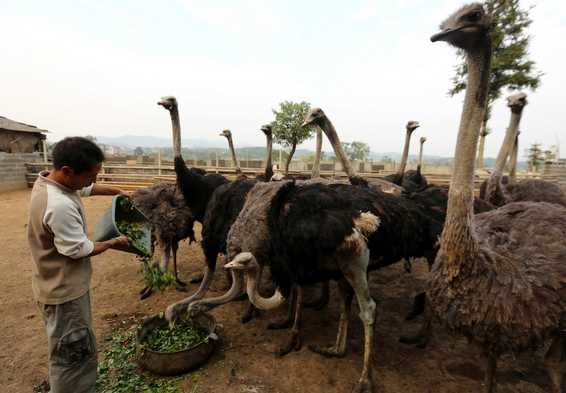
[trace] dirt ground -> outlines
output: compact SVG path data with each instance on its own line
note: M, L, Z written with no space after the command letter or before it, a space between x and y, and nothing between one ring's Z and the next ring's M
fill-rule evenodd
M353 306L347 356L341 359L326 359L308 349L307 344L331 344L335 338L338 316L338 300L333 286L330 305L322 311L306 310L304 316L303 349L278 359L273 353L287 340L288 332L266 330L267 323L283 316L283 310L263 313L260 317L244 325L238 322L246 302L236 302L217 308L213 312L218 322L223 325L223 342L208 364L198 370L198 386L195 390L189 379L181 385L185 391L239 393L350 392L360 374L362 362L362 326L357 315L357 308ZM421 321L405 322L404 317L410 308L413 294L422 287L426 276L425 263L417 263L412 274L406 273L400 264L371 274L371 292L378 305L376 328L375 355L373 361L376 392L399 393L461 393L482 391L483 364L478 354L461 337L454 337L436 326L434 342L425 350L409 347L398 342L399 335L415 333ZM31 295L31 261L25 234L30 191L24 190L0 194L0 279L2 284L0 294L0 393L30 393L34 384L43 381L47 374L46 352L47 344L42 322ZM151 315L163 310L169 304L188 295L174 290L154 294L143 302L137 299L141 286L139 264L132 255L116 251L110 251L93 258L94 273L92 283L93 315L96 335L100 344L119 322L133 316ZM516 360L506 359L501 362L498 372L500 393L549 392L548 380L539 356L530 355ZM179 265L181 277L186 280L203 268L203 256L198 244L187 245L184 241L179 251ZM93 197L84 199L90 229L110 204L110 197ZM214 282L212 295L221 294L223 275ZM188 290L193 292L197 286L193 283Z

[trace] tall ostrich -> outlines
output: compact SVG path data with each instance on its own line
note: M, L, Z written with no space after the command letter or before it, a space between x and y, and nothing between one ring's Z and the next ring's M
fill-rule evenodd
M266 137L266 163L264 173L255 177L260 181L270 181L273 176L272 153L273 142L272 127L269 123L261 127L261 131L263 132Z
M518 93L507 98L508 106L511 110L511 115L510 122L503 141L497 156L494 168L490 176L486 182L484 199L497 206L501 206L506 202L501 187L501 182L505 165L509 156L512 152L522 115L523 110L527 103L526 94L522 93Z
M418 121L409 121L406 126L406 132L404 145L401 162L398 169L397 173L386 176L383 178L386 180L403 187L407 191L414 191L427 185L426 182L423 186L423 179L417 176L417 171L405 172L408 156L410 141L412 134L420 125Z
M234 166L236 175L238 176L242 176L243 174L236 156L235 150L233 142L231 130L225 129L220 134L220 136L222 136L226 138L228 142L229 146L229 149L231 153L233 166Z
M511 155L510 161L511 165L516 164L517 155L514 151L518 142L518 130L524 107L527 103L526 94L522 93L518 93L508 97L508 106L511 111L511 118L510 123L496 161L494 169L489 179L482 185L481 196L488 201L497 206L501 206L507 203L524 201L543 202L555 203L566 207L566 196L557 185L541 179L525 179L518 182L514 180L515 174L513 175L513 179L508 179L502 176L502 172L508 155Z
M176 289L184 291L186 284L178 278L177 263L177 257L178 243L186 238L191 242L195 241L194 230L193 232L194 217L183 196L175 183L167 182L162 182L135 191L132 196L133 203L148 219L152 228L152 232L155 236L156 247L160 252L159 267L164 271L168 269L171 253L173 257L173 267ZM145 286L140 293L140 298L144 299L151 295L153 288Z
M304 126L315 125L323 131L332 145L335 154L341 164L344 171L348 177L351 184L356 185L366 185L379 190L397 195L401 194L404 190L403 188L389 181L381 179L372 179L369 181L358 176L352 166L344 151L338 135L332 123L321 108L312 108L307 115L302 125Z
M429 280L428 289L432 311L448 328L463 335L481 348L487 360L486 377L486 392L493 393L496 389L496 366L498 357L506 353L516 354L542 346L546 340L553 340L544 362L551 377L553 393L559 393L562 376L566 362L566 241L566 208L555 204L525 202L508 204L492 211L474 216L472 211L474 158L487 95L491 57L490 18L480 3L462 7L441 25L441 32L431 37L432 41L446 41L467 53L468 81L455 154L455 162L450 190L446 222L440 241L440 248Z
M413 192L424 189L428 186L428 182L426 178L422 173L422 159L423 145L426 140L426 137L421 137L420 140L419 161L416 170L409 170L404 172L403 179L403 187L409 192Z

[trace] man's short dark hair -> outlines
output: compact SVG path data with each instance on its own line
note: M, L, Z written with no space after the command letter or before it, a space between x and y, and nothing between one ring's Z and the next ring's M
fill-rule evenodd
M54 148L52 154L54 168L58 170L65 166L72 168L75 174L79 174L92 168L105 160L104 154L100 148L92 141L86 138L80 137L67 137L57 143Z

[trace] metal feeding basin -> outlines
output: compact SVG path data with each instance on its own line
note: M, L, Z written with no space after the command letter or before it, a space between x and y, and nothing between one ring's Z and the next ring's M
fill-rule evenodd
M190 322L207 333L206 338L191 347L184 350L173 352L158 352L150 349L145 344L151 332L156 329L167 327L168 323L164 317L157 315L149 318L143 321L138 330L137 337L137 362L143 368L156 374L167 376L182 374L203 364L208 360L214 351L217 343L218 337L216 333L216 322L213 316L205 313L203 313L191 319Z

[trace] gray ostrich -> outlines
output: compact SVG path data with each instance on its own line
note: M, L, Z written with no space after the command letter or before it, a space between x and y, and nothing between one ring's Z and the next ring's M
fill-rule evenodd
M433 314L448 328L467 337L469 341L481 348L487 360L485 392L492 393L496 390L496 360L505 353L517 354L541 347L548 339L552 342L544 360L552 381L552 393L559 393L563 371L566 366L566 251L566 208L555 204L526 202L510 203L495 210L474 216L472 207L473 193L474 159L487 96L492 47L490 35L491 22L482 5L477 3L462 7L440 26L442 31L432 37L432 41L445 41L466 52L468 67L468 82L458 136L446 221L440 241L440 247L430 278L427 291Z
M227 139L232 158L233 165L235 169L235 172L237 176L243 176L243 173L240 167L239 163L237 159L235 150L231 131L227 129L224 129L219 135L224 137Z
M494 169L488 180L482 184L481 197L491 203L497 206L501 206L507 203L525 201L555 203L566 207L566 196L559 187L558 185L539 179L527 179L516 182L515 177L515 169L512 169L514 175L507 178L502 175L508 156L510 156L509 160L512 167L516 165L517 154L515 149L518 142L519 127L524 108L527 104L527 96L523 93L518 93L507 97L507 104L510 109L511 113L510 123L507 129L504 140L498 154Z
M149 187L140 189L133 193L132 200L134 204L148 219L151 224L152 232L155 237L156 247L160 253L159 267L164 271L168 269L171 253L173 257L173 266L175 278L175 285L178 290L185 290L186 284L178 278L177 261L178 243L188 237L191 244L195 239L193 227L195 219L182 194L178 189L175 183L169 182L160 182ZM145 299L151 295L153 288L145 286L140 293L140 298Z

